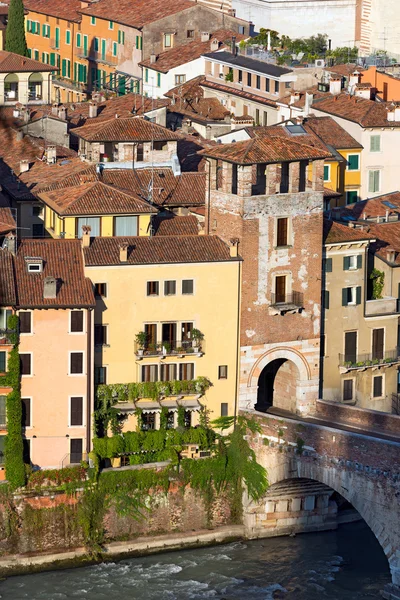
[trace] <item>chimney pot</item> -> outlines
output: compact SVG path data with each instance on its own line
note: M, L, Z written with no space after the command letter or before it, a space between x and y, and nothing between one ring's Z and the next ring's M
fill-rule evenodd
M29 171L29 161L26 159L22 159L20 162L20 174L25 173L23 172Z
M202 32L201 35L201 42L204 42L209 41L210 37L210 33L208 32Z
M52 164L56 163L57 155L57 150L56 145L48 145L45 152L46 158L48 164Z
M387 248L386 251L386 255L387 261L392 263L393 262L395 261L395 250L391 248Z
M230 257L234 258L238 257L238 250L239 240L236 238L230 240Z
M10 232L5 236L7 250L14 255L16 254L16 236L14 233Z
M55 299L57 295L57 280L56 278L51 276L47 276L44 280L44 299Z
M98 115L98 107L96 102L92 101L90 102L89 103L89 118L96 118Z
M90 235L91 231L91 227L86 225L82 227L82 244L83 248L87 248L90 247L91 236Z
M125 242L120 245L120 262L122 263L126 263L128 260L128 243Z
M153 51L150 56L150 63L153 64L156 62L157 58L156 54Z

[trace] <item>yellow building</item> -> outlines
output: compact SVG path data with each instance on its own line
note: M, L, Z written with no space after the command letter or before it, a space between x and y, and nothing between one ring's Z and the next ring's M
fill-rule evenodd
M210 418L234 414L237 388L238 334L240 275L241 261L237 254L237 246L228 247L218 236L195 235L113 238L90 238L84 235L83 246L86 274L94 284L97 296L95 315L95 379L96 383L123 384L136 382L145 384L135 399L116 404L120 412L127 415L124 430L133 430L136 426L135 410L142 408L146 426L157 429L162 406L169 407L169 420L176 423L175 417L179 406L184 406L188 425L198 424L198 412L203 407L209 410ZM151 398L151 388L158 382L164 382L166 388L155 398ZM204 385L204 377L211 382L211 386Z

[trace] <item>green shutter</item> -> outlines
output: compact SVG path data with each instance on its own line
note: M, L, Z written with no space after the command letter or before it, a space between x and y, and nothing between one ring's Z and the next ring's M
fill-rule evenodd
M30 32L31 28L31 21L29 20L27 20L26 24L26 28L27 32Z
M99 48L99 38L95 37L94 40L94 51L98 52Z
M359 305L361 304L361 286L357 286L356 291L356 304Z
M6 371L6 353L5 351L1 351L0 354L0 372L3 373Z
M358 154L356 155L349 155L348 158L348 170L358 170L359 168L359 156Z
M76 43L78 48L82 47L81 46L81 33L77 33Z
M157 87L160 87L161 85L161 74L159 73L157 73Z
M372 135L370 139L370 151L373 152L380 152L380 145L381 139L380 135Z
M148 83L148 69L145 69L145 82Z
M74 82L78 81L77 80L77 64L75 61L74 66Z
M361 269L362 267L362 255L358 255L357 258L357 269Z
M107 40L103 39L101 41L101 51L102 59L105 60L106 54L106 41Z
M34 52L34 59L38 61L39 61L39 52L40 51L36 50Z
M350 258L349 256L345 256L343 259L343 270L349 270L350 268Z
M332 258L326 258L325 261L325 272L332 272Z
M87 35L83 35L84 49L84 55L87 56L88 50L88 37Z
M118 52L118 46L116 42L113 42L113 56L116 57Z
M354 190L352 191L350 191L346 192L346 203L348 204L352 204L357 202L358 200L358 192Z
M347 297L348 299L348 288L342 288L342 306L347 306L348 304Z
M330 179L329 174L330 176L330 166L328 165L324 165L324 181L329 181Z
M64 78L66 75L66 61L64 58L62 61L62 71L61 73Z
M66 30L66 44L70 44L71 42L71 32L70 30Z
M55 66L56 62L55 64L55 53L50 53L50 64L51 66Z
M60 28L58 27L56 27L55 32L55 47L58 49L60 45Z
M136 49L139 49L139 36L136 36Z
M42 36L45 37L46 37L46 26L44 23L42 26Z
M323 295L324 301L324 307L325 309L329 309L329 291L325 290L324 293L324 297Z

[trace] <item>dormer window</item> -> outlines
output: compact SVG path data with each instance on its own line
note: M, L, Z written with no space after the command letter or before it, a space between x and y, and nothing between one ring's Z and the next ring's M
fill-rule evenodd
M27 269L29 273L41 273L43 270L43 259L38 257L26 257L25 260L27 265Z

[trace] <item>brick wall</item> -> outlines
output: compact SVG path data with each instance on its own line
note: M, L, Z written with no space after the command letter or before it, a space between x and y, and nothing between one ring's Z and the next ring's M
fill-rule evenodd
M400 435L400 416L390 414L371 410L363 409L336 403L332 403L324 401L318 401L316 407L316 416L320 418L334 423L340 421L352 424L358 427L368 429L374 429L383 433L392 433Z

